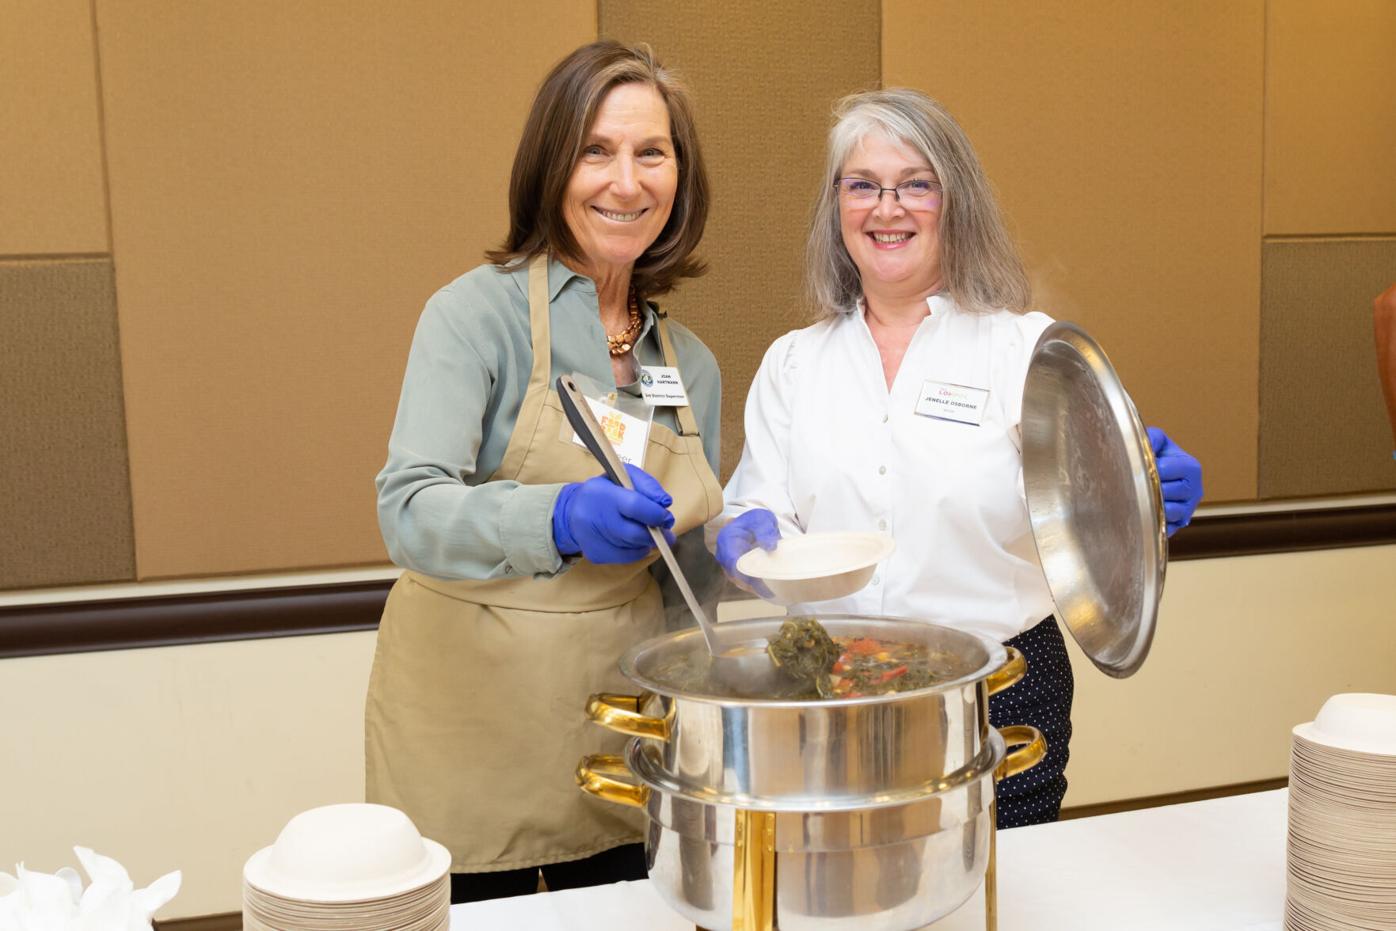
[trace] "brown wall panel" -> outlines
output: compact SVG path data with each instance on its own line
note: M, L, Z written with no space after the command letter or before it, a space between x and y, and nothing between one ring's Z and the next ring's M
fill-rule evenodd
M105 253L108 248L92 18L89 0L0 0L0 167L0 256L85 253Z
M1092 0L1070 4L966 3L887 0L883 9L883 83L920 88L948 105L974 141L1032 269L1039 309L1084 325L1106 348L1148 423L1163 426L1206 465L1208 500L1249 499L1256 494L1256 460L1263 41L1262 0L1222 3L1129 4Z
M135 574L130 502L111 262L106 260L0 261L0 480L0 589L72 584L129 579Z
M711 264L708 276L686 284L663 304L705 341L719 358L723 380L723 478L737 465L743 438L742 413L748 388L766 348L779 335L810 322L804 306L802 262L808 215L821 177L824 143L832 102L847 93L877 85L879 70L878 38L879 4L873 0L801 2L782 0L755 5L737 0L662 2L658 0L600 0L599 23L602 36L650 43L668 65L685 76L693 92L700 134L714 189L714 204L701 252Z
M1264 245L1260 399L1260 490L1263 497L1309 496L1396 489L1396 471L1391 456L1391 437L1377 372L1372 335L1372 299L1396 278L1396 238L1373 240L1313 240L1268 242Z
M1307 0L1268 0L1266 31L1265 224L1266 234L1365 233L1396 234L1396 53L1396 4L1388 0L1332 0L1320 4Z
M376 524L372 478L383 462L408 344L423 302L435 289L481 261L481 251L504 235L509 166L528 103L548 66L595 34L595 5L567 0L515 5L504 19L491 2L287 4L274 0L235 4L171 4L154 0L104 0L97 6L127 399L138 567L141 578L377 562L385 559Z

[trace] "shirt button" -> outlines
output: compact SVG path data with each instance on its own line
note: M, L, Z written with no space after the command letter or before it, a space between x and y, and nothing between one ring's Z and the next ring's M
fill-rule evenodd
M875 575L872 580L872 584L876 585L880 584L880 575Z
M883 414L882 421L883 423L887 423L889 419L889 415L885 413Z
M887 470L885 464L884 466L880 466L878 471L880 475L885 475Z
M886 530L887 526L887 522L884 520L879 520L878 525L878 530Z

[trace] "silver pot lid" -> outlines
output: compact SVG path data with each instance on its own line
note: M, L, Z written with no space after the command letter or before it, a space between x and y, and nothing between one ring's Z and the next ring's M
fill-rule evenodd
M1033 536L1058 617L1096 666L1113 677L1133 675L1146 659L1152 641L1167 562L1166 528L1159 478L1148 436L1133 404L1103 351L1088 334L1072 323L1055 322L1042 335L1033 351L1024 388L1022 418L1024 480Z

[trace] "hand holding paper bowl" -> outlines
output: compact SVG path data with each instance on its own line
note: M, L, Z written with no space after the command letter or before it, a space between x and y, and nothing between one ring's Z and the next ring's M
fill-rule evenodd
M764 509L753 509L730 521L719 534L716 549L718 560L734 580L770 601L786 605L830 600L853 594L867 585L879 565L896 547L891 535L874 532L829 532L780 537L774 514Z

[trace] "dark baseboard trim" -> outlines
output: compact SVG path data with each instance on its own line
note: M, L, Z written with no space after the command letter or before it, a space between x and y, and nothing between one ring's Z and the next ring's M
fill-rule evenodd
M242 931L242 914L237 912L190 918L163 920L158 920L153 923L155 931Z
M379 581L290 588L230 591L190 596L154 597L0 608L0 658L100 651L358 631L375 629L392 582ZM1361 507L1330 508L1199 518L1170 540L1170 560L1201 559L1389 544L1396 543L1396 504Z
M376 629L392 581L256 590L238 590L188 596L153 597L0 608L0 658L100 651L371 630Z
M1227 557L1367 546L1396 543L1396 503L1372 506L1323 508L1200 517L1170 539L1170 561Z
M1204 800L1273 790L1287 787L1288 778L1275 778L1244 783L1121 800L1065 808L1061 811L1060 820L1068 820Z

